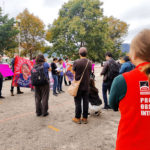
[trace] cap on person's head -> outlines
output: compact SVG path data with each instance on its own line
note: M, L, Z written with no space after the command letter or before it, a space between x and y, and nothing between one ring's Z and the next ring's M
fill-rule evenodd
M126 62L130 61L130 60L129 56L124 56L123 60Z
M105 56L112 57L112 53L110 52L106 52Z
M79 55L83 57L86 57L87 55L87 49L85 47L81 47L79 50Z

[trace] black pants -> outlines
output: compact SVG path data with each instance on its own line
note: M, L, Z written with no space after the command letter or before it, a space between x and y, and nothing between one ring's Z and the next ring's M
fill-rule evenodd
M35 86L35 98L36 108L36 112L38 115L41 114L45 115L47 113L48 109L49 92L50 91L49 82L48 84L41 86Z
M107 90L110 94L111 84L112 86L112 81L107 81L109 82L103 82L102 89L103 96L105 108L106 107L108 106L107 94Z
M66 79L66 75L64 75L64 81L65 85L68 85Z
M80 118L81 118L82 109L81 105L82 99L83 101L83 118L88 118L88 109L89 105L88 94L89 96L88 91L83 91L79 90L76 97L74 98L75 104L75 117L79 119Z
M62 91L62 86L63 80L63 76L59 75L58 76L58 82L57 89L58 91Z
M0 96L2 96L2 91L1 93L3 84L3 78L1 76L0 81Z
M13 87L11 83L11 90L9 91L13 92L14 90L14 85ZM18 85L17 90L17 92L20 92L20 87Z

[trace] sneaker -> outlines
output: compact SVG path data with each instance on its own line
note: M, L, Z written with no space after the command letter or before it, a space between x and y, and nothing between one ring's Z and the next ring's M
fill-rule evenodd
M107 109L112 109L108 104Z
M64 93L66 91L60 90L61 93Z
M108 109L107 106L105 106L101 109Z
M74 123L81 124L81 119L75 118L72 119L72 120Z
M5 99L5 97L1 96L0 95L0 99Z
M18 90L17 94L23 94L25 92L19 91Z
M53 93L54 96L58 96L58 94L57 93Z
M82 123L87 124L88 122L87 118L82 118Z

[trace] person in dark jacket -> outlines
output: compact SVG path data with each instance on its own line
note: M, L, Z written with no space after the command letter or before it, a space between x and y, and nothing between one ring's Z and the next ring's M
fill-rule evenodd
M46 61L45 63L45 59L43 55L41 54L39 54L36 59L36 65L43 65L44 69L44 73L46 77L48 82L47 83L43 85L35 86L35 95L36 111L36 115L39 116L43 115L44 118L46 116L49 115L48 110L48 106L49 94L50 90L49 81L49 74L48 76L50 66L49 65Z
M112 57L112 54L109 52L108 51L105 55L106 61L104 65L103 69L100 75L103 76L101 75L105 76L103 78L102 90L104 102L104 109L110 109L110 106L108 104L107 95L107 91L111 92L110 91L113 80L119 73L119 67L118 65Z
M130 60L129 56L125 56L123 59L125 62L122 64L119 72L120 74L131 71L132 70L135 68L134 66L130 61Z
M101 99L100 98L98 93L100 92L98 90L95 86L95 84L94 79L90 79L89 95L89 105L90 103L89 108L91 109L90 113L92 111L93 113L93 110L95 115L99 115L100 113L100 107L99 107L102 103Z
M3 99L6 98L2 96L2 92L1 91L2 91L3 81L3 77L1 73L0 72L0 99ZM0 54L0 64L2 64L2 56Z

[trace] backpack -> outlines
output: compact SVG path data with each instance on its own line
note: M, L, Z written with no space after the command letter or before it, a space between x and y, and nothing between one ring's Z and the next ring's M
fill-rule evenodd
M33 86L39 86L44 85L48 83L48 80L44 72L44 68L43 64L41 65L35 65L31 71L31 82Z
M108 76L108 80L112 80L117 76L119 75L119 65L113 60L111 60L107 63L109 63Z

